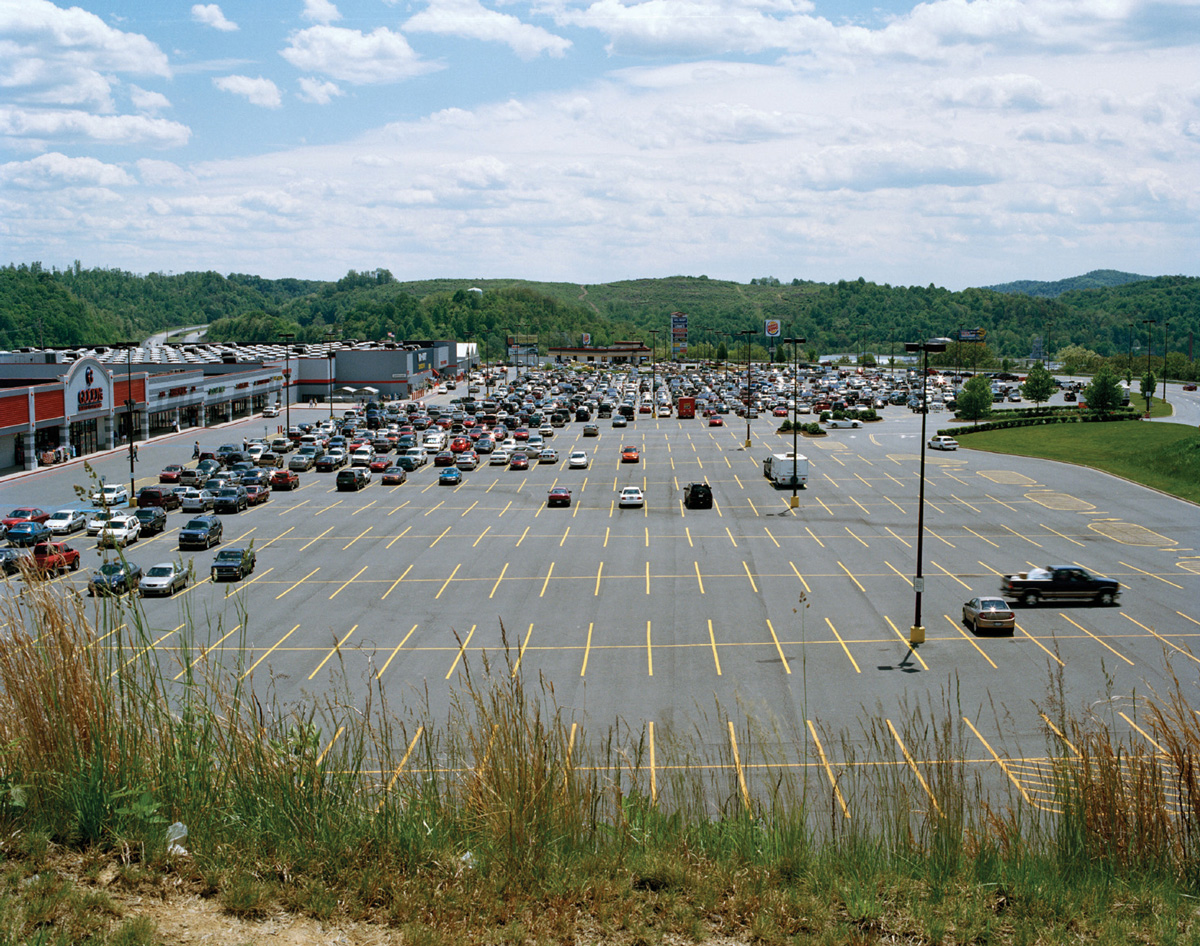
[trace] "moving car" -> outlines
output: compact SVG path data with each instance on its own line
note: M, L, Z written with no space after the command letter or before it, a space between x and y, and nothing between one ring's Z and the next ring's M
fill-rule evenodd
M568 457L568 469L587 469L589 466L589 456L584 450L573 450Z
M479 463L479 458L477 453L473 449L459 454L455 464L457 468L465 472L472 471L478 467Z
M1001 577L1000 592L1006 598L1015 598L1027 606L1034 606L1044 599L1086 599L1100 605L1112 605L1120 595L1120 584L1114 580L1094 577L1081 567L1048 566Z
M489 465L496 466L507 466L510 458L509 454L506 450L498 449L493 452L489 460Z
M159 507L145 507L137 510L134 514L140 524L140 531L142 535L159 534L165 530L168 520L167 514Z
M599 437L600 433L598 425L589 423L584 425L582 433L583 437Z
M461 471L455 467L447 467L440 473L438 481L440 485L446 485L457 486L463 482L463 477Z
M103 548L109 547L122 548L137 541L140 535L141 527L139 520L133 515L127 516L119 515L111 518L103 527L98 536L98 547Z
M571 503L571 492L568 488L561 486L557 486L550 489L547 496L547 507L561 506L570 507Z
M181 566L170 562L153 565L147 570L140 583L140 593L142 597L161 595L169 596L180 590L186 589L188 582L188 571Z
M255 484L250 485L245 488L248 505L258 505L269 500L270 493L269 489L263 485Z
M618 501L618 506L622 508L629 507L640 507L644 506L644 495L642 489L632 486L622 488Z
M709 427L720 427L724 426L723 418L718 414L714 414L709 417L708 424Z
M45 523L53 535L66 535L86 529L86 514L79 510L67 508L59 510L53 513Z
M209 548L222 540L223 526L221 520L215 516L200 516L192 519L181 528L179 535L179 549L198 548Z
M20 522L29 521L47 523L51 515L38 507L19 507L11 511L0 523L5 530Z
M10 546L17 548L33 546L52 537L52 533L44 523L30 520L17 523L9 528L6 535Z
M509 464L509 470L529 470L529 460L528 455L522 452L512 454Z
M859 428L863 425L861 420L849 418L833 419L828 421L828 428Z
M611 427L616 428L626 428L628 424L627 418L621 414L613 414L611 421Z
M142 576L141 566L125 561L106 562L92 573L88 582L88 591L91 596L111 594L121 594L136 591L139 587Z
M1006 630L1011 636L1015 627L1015 614L1004 600L994 597L975 597L963 604L963 622L969 626L977 633L984 629L993 630Z
M559 456L557 451L553 448L546 447L539 453L538 458L539 463L554 463L558 462Z
M214 511L218 513L227 512L237 513L244 509L248 508L249 503L245 487L239 486L228 486L218 491L214 498Z
M129 493L125 486L117 484L105 484L100 488L93 491L90 498L94 506L104 506L127 505L129 501Z
M221 550L215 558L210 569L210 577L213 582L223 579L234 580L240 580L254 571L256 563L256 554L253 548L229 548Z
M936 435L929 440L927 445L930 449L949 450L957 450L958 446L958 442L952 437L944 435Z
M700 509L713 507L713 496L711 488L705 481L700 483L689 483L684 488L683 502L686 508Z
M170 464L160 471L159 478L159 483L174 484L179 482L180 475L185 468L182 464Z
M2 548L0 552L0 570L5 575L11 575L19 571L24 563L28 564L30 559L29 552L21 549L9 548Z
M269 482L271 490L285 490L290 491L299 487L300 479L298 475L293 471L284 469L280 469L272 472Z

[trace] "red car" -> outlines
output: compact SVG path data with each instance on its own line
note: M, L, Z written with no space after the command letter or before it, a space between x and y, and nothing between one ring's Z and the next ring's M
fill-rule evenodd
M719 427L723 426L723 419L718 415L715 414L709 417L709 427Z
M50 513L35 507L20 507L13 510L0 521L5 530L20 522L29 521L45 524L50 517Z
M523 453L516 453L510 458L509 467L510 470L529 470L529 460L527 455Z
M519 427L513 433L513 437L515 441L521 442L528 441L529 437L529 432L527 428Z
M69 570L73 571L78 569L80 564L80 552L63 543L57 542L48 542L35 545L33 551L33 559L34 565L38 572L44 575L49 575L53 573L62 574Z
M368 466L371 472L377 472L381 473L391 465L390 461L386 455L376 455L370 462Z
M777 407L773 409L773 416L778 417L787 417L788 413L787 409L782 407Z
M283 469L279 469L272 472L269 483L272 490L293 490L298 488L300 480L298 475L294 471Z
M454 454L459 454L471 448L471 442L469 438L465 437L459 437L452 441L449 448Z
M565 487L558 486L549 490L547 498L547 507L560 506L570 507L571 503L571 493L569 489Z
M636 447L628 446L622 448L621 457L621 463L630 462L639 462L640 455L638 450Z
M434 458L434 463L435 467L455 466L455 455L447 449L436 454Z
M402 467L396 466L389 466L382 472L381 481L381 485L403 485L406 481L406 472Z
M265 502L269 499L269 491L266 486L256 485L246 487L247 500L249 505L256 505Z
M1182 390L1189 392L1193 392L1197 391L1197 384L1193 382L1194 383L1187 383L1183 385Z
M159 475L159 483L178 483L180 475L184 468L182 464L170 464L161 471Z

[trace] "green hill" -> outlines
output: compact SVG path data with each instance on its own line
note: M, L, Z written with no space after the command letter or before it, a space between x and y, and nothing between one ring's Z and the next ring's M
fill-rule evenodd
M1018 293L1037 297L1054 298L1071 291L1114 287L1131 283L1153 279L1154 277L1110 270L1094 270L1086 274L1057 281L1041 281L1025 280L984 287L992 291L1004 293Z

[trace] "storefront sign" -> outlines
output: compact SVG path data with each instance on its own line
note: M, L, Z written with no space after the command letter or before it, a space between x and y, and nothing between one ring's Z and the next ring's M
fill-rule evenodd
M104 389L99 387L87 387L79 390L77 396L78 410L83 411L99 409L104 406Z
M73 413L78 413L102 410L113 402L111 375L93 358L83 358L72 365L65 378L66 384L64 407Z
M225 385L213 387L208 389L208 395L211 396L223 393L225 390Z

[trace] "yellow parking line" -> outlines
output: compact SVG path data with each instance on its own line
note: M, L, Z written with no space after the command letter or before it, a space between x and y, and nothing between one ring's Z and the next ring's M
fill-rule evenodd
M847 575L856 585L862 593L866 594L865 589L858 580L840 560L837 563Z
M819 547L824 548L824 544L812 531L810 527L806 526L805 528L814 541L816 541Z
M1183 586L1177 584L1152 573L1131 565L1122 561L1119 562L1119 563L1140 573L1149 577L1152 577L1176 588L1182 590Z
M517 658L514 664L511 675L515 676L519 670L523 655L528 645L534 627L534 623L530 623L527 633L519 648Z
M828 512L830 516L834 515L833 511L819 498L821 497L815 497L820 505Z
M438 502L435 506L426 511L424 514L426 517L441 507L446 502L443 500Z
M1031 635L1022 627L1016 623L1015 628L1042 649L1049 657L1057 662L1060 667L1065 667L1065 663L1055 654L1047 648L1036 638Z
M892 722L888 718L887 723L888 727L901 750L910 768L916 776L934 808L940 816L942 812L936 799Z
M355 624L340 640L336 641L334 645L325 657L307 678L310 682L315 677L334 654L340 651L340 649L360 625Z
M755 582L748 565L744 559L743 561L743 566L751 585L753 592L757 594L759 592Z
M838 785L836 778L826 756L822 745L811 720L807 720L807 725L817 750L819 759L830 782L833 791L846 819L851 818L847 805Z
M1003 506L1013 512L1019 511L1014 507L1002 501L995 497L990 494L985 494L988 499Z
M395 588L407 575L412 570L413 566L411 563L405 570L392 584L382 597L381 600L385 600Z
M781 547L779 542L773 535L768 527L764 526L764 530L768 536L773 542L777 548Z
M650 587L650 564L647 560L645 568L645 584L646 594L649 596L651 592Z
M555 563L551 562L546 576L539 594L539 598L543 597L547 588L552 575Z
M1139 726L1123 711L1119 711L1119 715L1136 731L1140 734L1162 755L1167 755L1166 750L1158 743L1143 729Z
M993 749L987 741L967 717L963 716L963 720L991 755L995 761L1018 789L1027 804L1033 804L1032 800L1026 791L1005 762Z
M1085 543L1080 542L1053 529L1043 523L1039 523L1040 526L1050 532L1072 543L1082 547Z
M804 587L807 594L811 594L811 590L806 581L796 567L794 563L789 561L789 564L796 576L801 582Z
M867 515L871 515L868 509L860 503L852 496L850 496L851 501L861 509Z
M756 507L751 498L747 497L747 501L757 517L760 515Z
M233 628L220 638L211 646L200 648L200 654L188 664L188 667L180 671L173 679L178 680L182 677L200 661L206 657L229 637L235 632L241 628L242 624L237 624Z
M347 549L360 539L371 531L371 527L368 528L344 546L343 545L343 550Z
M766 619L766 624L773 641L776 647L782 666L787 674L791 674L791 670L787 660L782 650L782 647L770 620Z
M295 510L308 503L310 500L306 499L287 509L282 512L278 513L279 516L287 515L295 511Z
M729 528L730 527L726 527L726 531L729 538L733 546L733 547L737 548L737 543L732 534Z
M604 563L599 561L594 591L594 596L599 596L599 592Z
M960 624L956 622L948 615L944 614L944 618L975 648L994 669L998 669L998 667L971 636L970 637Z
M519 548L524 539L527 535L531 527L527 526L521 536L516 543L515 547Z
M998 544L969 528L964 526L965 531L969 532L973 535L993 546L999 548Z
M397 512L410 504L411 500L406 500L405 502L394 508L388 512L388 517Z
M272 539L265 543L261 548L265 548L277 540L282 538L295 529L294 525L288 529L284 532Z
M472 547L476 547L478 544L490 530L490 526L487 526L475 541Z
M830 619L826 616L825 621L843 649L851 663L857 673L861 673L859 666L853 657L846 644L838 632Z
M858 536L848 527L844 527L847 532L854 538L858 541L865 547L869 547L869 544L862 539Z
M243 673L239 679L244 679L273 652L297 630L301 625L297 623L291 630L281 637L279 641L275 644L260 657Z
M459 662L462 658L469 643L478 625L472 625L467 637L463 641L451 666L445 678L447 681L452 676Z
M1166 644L1185 656L1194 661L1200 663L1200 658L1198 658L1189 651L1175 644L1156 632L1151 628L1134 619L1127 614L1122 613L1121 616L1142 628L1165 644Z
M429 547L432 548L438 544L442 538L451 531L452 527L448 526L437 538L433 540Z
M885 564L890 568L900 577L912 587L912 580L902 573L894 566L889 562L885 559Z
M915 657L921 665L923 669L929 670L928 666L920 655L919 651L907 640L888 616L884 615L885 620L900 639L908 648L910 654Z
M355 510L352 514L353 517L364 511L370 508L376 504L377 500L374 500L359 508Z
M912 549L912 545L893 531L890 527L885 527L887 532L907 547Z
M409 526L402 532L394 538L389 542L385 549L390 549L399 539L404 537L412 528L412 526Z
M303 551L332 531L333 527L330 527L300 548L300 551Z
M951 494L953 499L961 504L966 506L977 513L983 512L977 507L959 497L955 494Z
M322 514L330 509L334 508L339 505L344 501L340 499L335 502L321 509L314 513L314 517Z
M509 563L506 562L489 595L489 599L494 597L494 595L505 575Z
M474 501L461 515L461 517L465 517L465 515L474 509L478 504L478 500Z
M435 600L439 599L444 591L449 585L461 567L461 561L455 567L451 574L445 581L435 596Z
M293 584L283 592L276 596L276 600L280 599L314 575L320 570L319 566L303 578Z
M342 585L330 596L330 600L337 597L339 593L355 581L362 573L366 571L369 566L365 566L351 578Z
M419 726L402 759L397 767L388 783L387 788L390 791L407 762L417 743L423 733L423 726ZM382 808L385 800L381 800L377 811Z
M935 561L931 560L930 564L939 569L945 574L956 581L966 589L971 590L971 586L964 582L956 576L951 573L945 568Z
M889 496L883 497L899 510L901 514L905 514L905 510Z
M651 621L647 619L646 628L646 641L648 668L648 675L652 677L653 673L652 651L651 644Z
M1076 627L1083 631L1107 649L1130 665L1134 665L1134 661L1125 656L1105 642L1100 638L1064 614L1060 612L1060 616Z
M1005 529L1015 536L1023 539L1041 549L1043 546L1031 539L1017 532L1007 525L1001 524L1003 529Z
M735 764L744 805L747 811L751 810L751 804L749 796L743 768L741 763L733 721L729 719L728 726L733 758Z
M594 622L589 622L589 626L586 641L584 657L580 673L581 677L585 675L590 651Z

